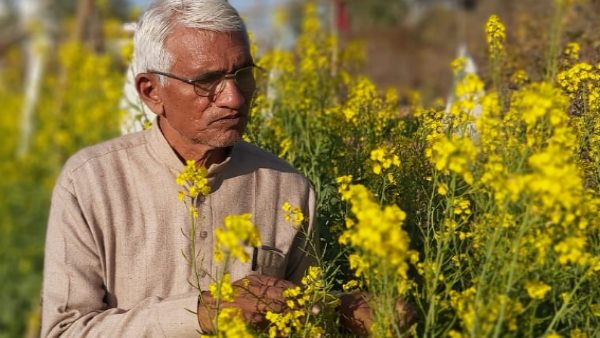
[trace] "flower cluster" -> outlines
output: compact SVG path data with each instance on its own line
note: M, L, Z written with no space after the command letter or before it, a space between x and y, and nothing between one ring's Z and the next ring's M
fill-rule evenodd
M543 299L548 292L552 289L552 287L540 281L529 281L525 283L524 287L526 290L529 296L533 299Z
M558 74L557 79L559 84L564 91L574 99L575 95L583 91L590 93L593 86L597 85L600 80L600 67L595 67L587 63L577 63L570 68Z
M393 166L398 167L400 166L400 159L398 155L394 154L392 148L381 146L371 151L370 156L372 163L372 170L376 175L380 175L384 171L388 169Z
M460 176L469 184L473 184L473 175L471 169L477 155L477 149L470 137L448 137L444 135L440 135L437 139L426 152L426 156L430 158L435 165L436 169L447 174L451 172Z
M210 187L208 184L208 179L206 178L207 172L206 168L203 166L197 166L194 160L188 160L184 169L176 177L176 183L184 188L184 190L179 192L178 198L182 201L187 197L194 198L201 196L207 196L210 192Z
M355 86L352 87L351 91L348 95L349 99L344 108L343 109L343 115L346 121L356 126L361 121L365 119L365 108L364 101L373 101L375 105L380 100L378 97L377 90L373 83L368 79L363 77L357 80Z
M285 213L284 217L286 221L291 222L292 225L296 228L300 227L302 224L304 220L304 216L300 208L292 206L289 202L285 202L282 207L282 208Z
M301 281L302 287L299 286L285 290L282 295L286 298L287 309L281 313L268 312L265 318L271 322L269 330L269 338L290 336L295 333L300 336L315 337L322 337L326 332L319 326L314 324L309 317L317 315L321 312L320 304L327 296L324 287L322 272L320 268L316 267L310 267L306 275Z
M226 302L233 302L234 298L236 295L233 286L231 282L231 275L228 273L224 273L221 279L218 283L213 283L209 284L209 290L212 296L216 299Z
M216 275L211 276L214 280L209 286L209 290L211 295L216 302L216 318L213 319L216 330L216 337L250 337L254 336L248 329L238 309L232 309L227 307L223 307L222 303L233 302L237 294L236 289L232 283L231 278L231 274L227 272L232 259L244 262L248 262L250 258L248 254L245 250L246 246L257 247L261 245L259 234L252 221L252 215L248 213L239 215L229 215L225 217L224 223L224 227L216 229L215 234L216 241L213 255L215 262L223 262L223 264L216 269ZM241 287L247 288L249 280L244 278L241 282Z
M392 273L398 280L397 288L401 294L407 289L407 283L408 261L415 262L417 253L409 249L410 240L407 234L402 228L406 215L400 208L394 205L381 208L366 187L359 185L349 185L346 190L340 190L343 199L351 203L351 212L356 218L356 222L352 218L347 219L347 229L339 238L340 244L349 245L358 252L350 255L349 260L351 266L355 271L356 276L369 279L382 277L387 273Z
M564 60L566 65L567 65L571 62L578 61L580 58L580 52L581 48L579 43L575 42L569 42L565 48L564 53L563 53L565 57Z
M224 223L224 227L216 229L215 233L216 241L214 253L214 257L216 261L222 261L226 255L245 263L249 261L250 257L245 250L245 246L258 247L261 245L260 236L256 228L252 222L252 214L247 213L239 215L229 215L225 217Z
M503 312L503 321L500 325L505 326L507 331L512 332L517 331L517 320L519 315L523 312L524 308L520 302L502 295L497 296L494 300L490 302L490 307L487 311L481 312L485 305L482 300L477 298L477 291L475 287L470 287L461 292L451 291L449 296L450 298L449 302L451 307L455 309L462 326L464 334L459 331L454 330L450 332L449 336L455 338L468 337L470 332L476 331L476 326L481 326L482 332L490 332L494 328L495 322L500 312Z
M224 308L219 312L217 320L219 324L214 335L201 335L201 338L252 338L257 337L248 328L242 318L240 309L235 308Z
M486 37L489 48L489 52L492 57L496 57L502 55L504 52L504 43L506 39L505 27L497 15L491 15L486 24L485 29Z

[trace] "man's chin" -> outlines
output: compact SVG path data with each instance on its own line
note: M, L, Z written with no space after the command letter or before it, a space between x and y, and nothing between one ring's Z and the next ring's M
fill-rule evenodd
M203 139L199 139L195 140L195 142L208 145L215 148L223 148L230 147L242 140L243 132L234 131L230 131L220 136L222 137L213 138L209 140Z
M234 140L230 140L221 142L212 143L214 144L210 145L216 148L225 148L233 146L240 141L241 141L242 138L240 137Z

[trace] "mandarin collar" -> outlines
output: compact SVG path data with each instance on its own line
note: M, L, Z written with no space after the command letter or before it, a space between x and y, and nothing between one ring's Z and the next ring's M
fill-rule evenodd
M159 117L156 117L153 122L151 127L147 131L146 136L151 152L158 160L160 162L167 166L170 170L178 173L184 170L185 165L179 158L176 153L171 147L160 129L158 122ZM236 152L237 146L236 145L229 147L226 158L222 162L211 164L207 170L207 178L214 177L225 170L231 162L233 156Z

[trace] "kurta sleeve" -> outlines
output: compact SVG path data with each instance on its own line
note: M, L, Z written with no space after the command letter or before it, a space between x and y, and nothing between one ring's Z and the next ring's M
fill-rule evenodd
M195 315L187 310L196 310L198 293L194 292L163 298L157 296L145 298L129 309L109 308L105 300L107 294L103 270L105 263L99 253L92 231L86 222L76 196L67 188L68 184L58 182L53 194L46 239L44 275L42 296L43 308L41 337L197 337L198 324Z
M309 185L308 197L304 206L304 214L308 216L303 228L298 231L292 243L289 253L288 262L286 270L285 279L293 282L299 285L309 266L318 266L317 259L320 255L319 234L316 219L316 203L314 190Z

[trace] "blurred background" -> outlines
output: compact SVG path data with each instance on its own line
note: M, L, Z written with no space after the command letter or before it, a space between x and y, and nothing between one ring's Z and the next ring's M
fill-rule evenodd
M126 94L125 86L132 50L131 37L138 17L149 0L0 0L0 318L0 337L38 337L40 293L45 231L52 187L64 161L78 149L139 127L130 123L141 113L134 95ZM491 14L498 14L507 27L508 71L526 70L531 78L540 78L548 42L554 33L547 28L551 26L554 0L314 0L319 6L319 15L328 32L338 37L341 46L357 42L356 53L364 54L362 67L356 71L366 74L380 89L395 88L402 99L418 92L425 103L448 97L453 81L449 63L458 56L467 56L476 72L486 81L490 81L484 61L486 57L484 23ZM302 20L301 13L306 0L230 0L246 20L255 40L257 57L269 50L293 48ZM596 63L600 56L599 0L579 1L564 17L563 43L579 42L581 59Z

